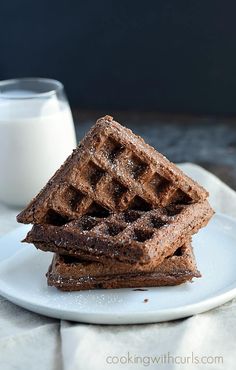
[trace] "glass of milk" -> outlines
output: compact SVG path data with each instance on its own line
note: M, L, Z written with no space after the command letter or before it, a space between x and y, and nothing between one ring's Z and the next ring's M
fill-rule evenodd
M25 206L37 193L46 183L76 146L76 139L74 126L71 111L65 94L63 85L58 81L50 79L40 78L25 78L21 79L8 80L0 82L0 201L10 206L21 207Z

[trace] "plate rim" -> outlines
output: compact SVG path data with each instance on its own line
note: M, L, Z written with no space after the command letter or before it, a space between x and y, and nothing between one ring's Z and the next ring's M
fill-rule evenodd
M100 313L79 311L68 309L56 308L48 306L39 303L26 301L17 295L8 294L3 288L5 284L0 281L0 294L9 301L19 306L36 313L54 318L79 322L95 324L106 324L110 325L131 324L151 323L158 322L169 321L191 316L196 314L205 312L209 310L217 307L227 302L236 296L236 279L233 283L223 288L217 293L198 302L188 304L170 308L152 309L148 311L129 312L124 315L124 313L115 313L103 311L98 311ZM233 217L218 211L213 217L221 219L226 219L236 224L236 219ZM26 228L29 226L22 225L1 236L0 241L19 231L20 228ZM15 254L12 255L2 260L5 261Z

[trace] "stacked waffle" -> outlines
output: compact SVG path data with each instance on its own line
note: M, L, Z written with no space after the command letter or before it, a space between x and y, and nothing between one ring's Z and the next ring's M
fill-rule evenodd
M213 213L207 199L208 193L163 156L128 129L115 122L112 117L106 116L98 120L77 148L41 191L17 217L18 222L34 224L23 242L33 243L36 248L55 253L47 274L48 284L64 290L79 290L99 288L112 288L175 285L192 280L193 277L199 277L191 244L191 236L207 224Z

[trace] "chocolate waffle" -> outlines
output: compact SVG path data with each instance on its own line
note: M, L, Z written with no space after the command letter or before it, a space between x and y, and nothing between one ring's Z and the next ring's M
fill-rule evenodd
M183 246L176 250L173 256L166 258L159 266L154 269L147 264L143 265L133 265L116 262L104 265L98 262L89 262L81 261L75 258L66 256L54 255L52 263L47 274L48 281L48 285L53 286L65 291L73 291L102 288L108 289L117 288L132 288L158 286L171 285L177 285L201 276L197 269L193 252L190 241L188 241Z
M34 225L24 241L29 243L33 243L36 247L45 251L52 251L60 254L73 255L88 260L94 260L105 261L109 259L133 263L139 262L144 263L152 261L156 266L162 262L164 258L174 253L177 248L184 244L191 235L207 224L213 213L213 211L207 201L197 203L188 205L173 205L148 211L129 211L113 214L106 218L99 218L88 216L83 216L62 226L46 225Z
M105 116L97 121L78 147L49 181L41 191L17 217L18 222L27 223L62 225L85 214L101 217L105 217L111 212L116 212L128 210L136 210L147 211L160 206L166 206L172 204L186 204L204 201L208 195L207 191L187 176L179 169L153 148L144 142L144 140L116 122L109 116Z

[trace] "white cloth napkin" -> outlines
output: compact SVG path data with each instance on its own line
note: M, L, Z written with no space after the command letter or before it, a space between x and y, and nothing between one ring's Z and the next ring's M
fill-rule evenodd
M16 306L0 297L0 370L21 370L65 370L142 369L186 369L190 370L201 369L235 369L236 337L236 299L213 310L185 319L162 323L143 325L110 326L98 325L78 324L50 319L30 312ZM193 164L184 164L179 167L209 190L210 194L210 202L215 210L236 217L236 193L212 174ZM0 205L0 230L2 234L16 226L14 218L16 212Z

